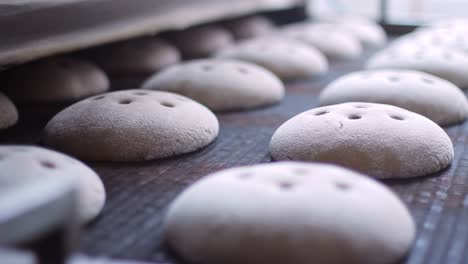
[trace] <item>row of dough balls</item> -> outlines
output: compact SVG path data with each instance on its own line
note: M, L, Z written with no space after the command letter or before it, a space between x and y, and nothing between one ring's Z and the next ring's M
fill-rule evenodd
M281 126L272 138L271 155L276 159L284 159L318 161L337 163L379 177L385 178L422 176L439 171L450 164L454 155L451 141L442 129L430 119L441 124L451 124L463 121L467 117L468 106L466 98L459 88L449 82L422 72L393 70L360 72L345 76L330 84L321 94L320 103L328 106L303 113ZM163 158L200 149L214 140L218 133L219 125L215 115L207 108L201 104L181 95L161 91L141 90L128 90L91 97L67 108L54 117L45 127L44 143L85 160L101 160L130 161ZM246 106L253 107L255 103L270 104L280 99L285 91L281 81L264 69L243 62L200 60L169 68L146 82L145 87L151 89L163 89L190 96L213 109ZM231 96L234 100L225 101L214 92L221 80L225 91L246 87L242 93L236 93ZM251 82L251 75L262 82ZM101 152L89 151L97 146ZM361 103L339 104L352 101ZM258 91L250 89L254 84ZM238 101L243 105L231 105ZM403 108L394 107L385 104L397 105ZM374 104L362 102L384 103Z
M164 234L167 242L181 258L198 263L393 263L401 259L411 246L415 233L414 224L405 206L385 187L354 172L328 165L295 163L286 162L231 169L208 176L188 188L171 204L164 222ZM273 158L279 160L319 161L343 165L379 178L412 177L434 173L448 166L453 159L454 153L451 139L434 121L442 125L454 124L463 121L467 114L467 101L462 91L454 84L430 74L408 70L383 70L352 73L337 80L324 89L320 97L320 104L327 105L302 113L283 124L275 133L271 141L270 150ZM413 112L389 104L405 107ZM323 203L323 197L327 197L327 203Z
M16 105L39 104L63 104L77 101L87 97L106 92L109 90L110 82L104 71L94 64L81 59L69 57L53 57L22 65L0 73L0 130L6 129L16 124L18 120L18 111Z
M0 130L9 128L17 123L18 119L18 115L17 104L41 103L52 103L76 101L90 96L108 91L110 83L104 72L97 66L91 63L78 59L63 57L58 57L39 61L20 66L0 73Z
M319 102L323 107L304 112L283 124L274 134L270 146L272 157L278 160L318 161L339 164L380 178L413 177L434 173L450 165L454 157L453 145L446 133L438 125L450 125L462 122L468 117L468 102L464 93L455 83L463 83L460 78L464 75L461 64L456 67L449 61L445 63L440 59L445 56L436 53L420 53L415 57L396 56L408 62L399 64L394 55L394 46L419 49L420 43L413 43L404 38L391 45L390 49L377 53L369 62L371 70L351 73L339 78L327 86L320 95ZM374 67L379 59L388 56L387 63ZM457 61L457 57L444 57ZM446 47L444 51L439 52L451 52ZM423 29L424 33L433 29Z
M453 149L450 140L443 130L431 121L417 114L395 107L380 104L350 103L319 108L308 111L292 119L279 128L273 137L271 145L272 156L277 159L313 160L340 164L382 178L419 176L435 172L447 166L453 158ZM207 108L183 96L165 92L137 90L110 93L89 98L68 108L54 118L46 127L45 143L84 159L134 160L160 158L196 150L210 143L217 136L218 126L216 118ZM98 148L99 152L89 151Z
M185 191L170 207L164 223L164 232L167 242L182 258L199 263L391 263L400 259L408 250L414 238L415 228L410 215L399 199L383 185L355 172L329 165L294 163L276 163L228 170L205 178ZM109 93L88 98L67 108L51 120L45 129L45 143L84 159L129 160L154 159L193 151L210 143L218 134L218 123L213 113L204 106L186 97L172 93L139 89ZM146 82L144 87L150 89L165 89L182 93L196 93L190 97L201 101L210 108L220 110L225 106L236 108L225 101L220 100L213 87L215 82L225 80L227 92L240 85L242 92L232 94L236 99L254 104L242 107L253 107L261 99L263 104L271 104L284 94L284 88L279 78L267 70L245 62L201 60L169 68ZM334 121L351 130L364 125L367 129L357 130L358 138L370 137L377 141L382 140L375 132L382 117L387 115L397 121L409 121L398 129L404 130L422 127L445 139L431 122L416 114L388 106L367 104L358 106L339 105L311 114L317 123L316 127L302 127L325 134L337 131L336 127L322 125ZM104 203L105 193L99 178L81 163L53 152L34 148L21 152L18 147L5 147L5 163L14 173L19 159L26 160L46 172L46 177L57 171L61 174L74 174L58 171L66 168L78 172L83 181L80 207L86 220L97 213ZM402 147L428 151L425 141L415 142L422 134L416 132L403 140ZM369 113L368 125L347 123L346 118L353 122L363 118L365 109L371 107L381 109L375 113ZM384 170L391 177L401 172L387 168L388 162L375 171ZM252 81L260 92L249 94ZM275 136L272 140L272 156L278 160L274 146ZM11 173L0 179L12 182ZM416 166L415 172L419 173L419 166L427 166L424 161ZM283 70L266 67L277 74ZM287 153L286 159L300 159ZM298 126L293 123L291 129L293 134ZM323 204L323 197L327 197L329 203ZM27 172L16 173L28 177ZM308 133L300 132L299 136L303 137ZM291 78L289 73L281 78ZM90 187L96 187L91 194ZM365 166L357 169L368 170ZM355 109L361 109L357 115ZM225 199L218 199L221 194ZM383 175L372 173L378 177Z
M452 45L457 42L458 47L441 44L437 47L423 40L441 30L448 32L468 32L468 20L456 20L437 23L429 28L421 29L392 43L389 48L377 53L368 63L369 70L351 73L341 77L329 84L320 94L319 101L321 107L307 111L289 120L276 131L271 140L270 149L272 157L277 160L290 160L315 161L339 164L379 178L414 177L435 173L449 166L454 156L453 143L441 127L460 123L466 120L468 113L468 102L464 93L457 85L466 88L466 75L462 69L468 62L468 57L461 48L463 42L460 34L457 41L446 41ZM409 51L414 52L414 56L406 56Z
M415 225L406 207L388 188L366 176L350 170L331 165L291 162L278 162L269 164L229 169L205 177L184 191L169 207L163 225L165 241L180 256L195 263L314 263L393 263L403 257L411 246L415 236ZM79 220L83 223L90 221L102 210L105 200L104 186L96 173L79 161L68 156L46 149L29 146L0 146L0 185L4 190L41 179L52 179L56 177L72 177L77 179ZM327 204L323 203L323 197L327 197ZM336 254L338 247L341 254Z
M143 160L167 157L193 151L203 147L213 141L218 132L218 121L212 112L200 104L185 97L170 93L138 90L132 90L94 96L69 107L55 117L46 127L45 143L83 159L92 160ZM105 92L109 89L109 80L101 67L109 74L132 74L147 73L164 68L178 62L180 58L179 51L163 40L152 38L114 44L105 48L90 51L90 55L99 66L84 60L70 57L55 57L31 63L2 74L2 89L19 104L44 103L53 103L74 101ZM267 70L250 63L220 59L215 61L195 61L170 68L148 81L145 87L149 89L159 89L158 84L169 81L166 89L185 94L182 90L189 82L191 86L187 95L205 104L215 111L249 108L271 104L280 100L284 94L284 86L280 79ZM62 166L57 161L58 154L35 148L6 146L4 152L7 157L12 153L37 153L26 158L43 169L58 173ZM102 208L105 193L98 177L90 171L83 178L95 182L88 184L94 191L84 191L84 197L90 196L95 206L86 205L82 218L87 221L95 217ZM244 26L247 30L231 25L231 30L241 38L257 36L262 29L268 27L263 19L248 19L237 23L257 26ZM17 110L11 101L0 93L0 104L2 112L1 128L6 128L14 124L18 118ZM281 56L288 58L284 51L280 57L268 62L271 68L280 64ZM14 159L8 159L10 163L5 161L1 164L10 166L10 171L18 165ZM319 58L319 72L323 71L323 60L320 54L315 56ZM278 46L287 49L287 42L278 38ZM224 82L227 86L217 88L213 79ZM298 43L299 50L304 49L307 55L308 47ZM5 186L13 179L7 178L3 180ZM99 153L89 152L96 147L100 149ZM28 173L21 172L25 180L29 178ZM199 78L200 70L207 75L203 78ZM299 64L297 58L291 60L293 64ZM83 144L77 145L73 143L84 140ZM212 31L207 28L201 33ZM181 82L176 76L183 77ZM40 156L47 161L42 162ZM38 169L36 165L29 167ZM182 75L177 71L182 69Z
M304 22L277 28L265 17L255 16L226 22L222 25L200 26L186 30L163 35L165 39L156 37L139 39L121 42L96 48L80 53L87 60L70 57L55 57L41 60L14 68L0 74L1 91L7 94L8 98L0 92L2 116L0 123L0 129L8 128L17 122L18 116L16 108L11 101L17 104L49 104L74 102L109 90L110 83L106 73L112 75L147 76L180 62L182 55L189 58L194 57L211 56L243 60L265 67L283 80L309 78L323 74L328 70L328 62L323 54L330 58L349 59L361 55L362 46L378 46L383 44L386 38L381 28L368 21L348 18L346 23L340 20L326 22ZM262 104L261 96L256 97L261 99L254 106ZM234 110L228 107L215 110ZM248 104L238 109L247 108L252 104ZM239 44L234 44L233 40L240 40ZM225 97L222 101L228 101Z
M273 135L270 146L272 157L277 160L291 160L318 161L339 164L380 178L411 177L422 176L436 172L448 166L453 159L454 152L451 140L441 127L429 119L419 114L391 105L358 102L330 105L310 110L298 115L285 123ZM60 112L46 125L44 133L44 144L84 160L129 161L146 160L164 158L197 150L211 143L218 135L219 125L217 118L208 108L193 100L178 94L160 91L142 90L140 89L114 92L89 98L73 105ZM438 80L450 88L449 83Z
M462 88L468 88L468 76L465 72L465 68L468 63L468 19L451 19L441 21L418 29L411 33L403 36L397 39L386 48L379 52L369 59L366 65L367 69L407 69L423 71L437 76L447 80Z

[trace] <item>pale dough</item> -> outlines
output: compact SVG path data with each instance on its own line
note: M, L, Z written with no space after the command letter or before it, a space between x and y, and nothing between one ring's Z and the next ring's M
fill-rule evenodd
M44 132L44 144L84 160L115 161L141 161L169 157L198 150L212 142L218 134L219 126L216 116L208 109L202 105L186 97L169 92L142 90L127 90L103 94L79 102L65 109L56 115L47 125Z
M285 89L281 80L272 73L265 69L254 64L240 61L227 60L201 59L173 66L149 78L143 85L143 89L160 90L164 90L184 95L193 99L203 104L214 111L225 111L247 109L274 104L278 102L284 97Z
M230 32L221 26L211 25L199 26L182 31L173 33L168 36L169 40L178 48L185 57L190 58L197 58L210 56L223 48L225 48L233 44L234 38Z
M78 214L80 222L88 222L95 218L103 209L106 197L106 193L102 182L98 175L91 169L80 161L68 156L48 149L32 146L8 145L4 145L0 147L0 184L3 188L12 187L37 180L58 177L76 177L78 184Z
M18 112L16 107L10 99L1 92L0 93L0 130L6 129L16 124L18 120Z
M263 37L261 38L256 38L239 43L237 45L221 50L217 55L218 57L242 60L257 64L270 70L282 79L288 80L295 79L303 79L316 77L325 74L328 70L328 64L327 60L323 54L315 48L292 39L276 37Z
M411 247L415 234L415 226L409 212L395 194L383 185L358 173L335 166L319 164L291 162L282 162L230 169L218 172L201 179L178 196L170 206L164 221L164 235L166 243L183 259L192 263L215 264L309 264L313 263L342 264L385 264L394 263L402 258Z
M407 69L423 71L435 75L451 82L463 89L468 88L468 74L466 74L465 68L468 63L468 55L455 49L441 47L420 45L416 42L385 49L375 54L367 61L366 69Z
M130 40L101 47L91 52L91 58L108 73L114 75L130 75L134 74L145 75L152 74L174 64L179 63L181 55L178 50L172 45L163 39L153 37L151 38L145 38Z
M359 57L362 53L362 47L360 41L353 35L333 24L322 23L300 22L302 23L291 24L282 28L281 33L288 37L298 40L315 47L328 57L335 59L353 59Z
M389 105L358 102L354 102L321 107L306 111L285 122L274 134L270 143L270 150L272 157L276 160L293 160L327 162L345 166L378 178L407 178L428 175L439 171L449 166L454 157L454 150L451 140L442 128L428 118L401 108Z
M92 63L79 59L71 57L52 57L38 61L18 66L1 74L2 90L16 103L58 103L74 101L105 92L109 89L110 83L104 72L98 67Z
M328 85L321 93L319 99L320 105L330 105L347 102L361 102L380 103L394 105L418 113L427 117L440 125L449 125L458 123L464 121L468 115L468 102L464 93L457 87L453 84L445 80L423 72L408 70L370 70L351 73L339 78Z

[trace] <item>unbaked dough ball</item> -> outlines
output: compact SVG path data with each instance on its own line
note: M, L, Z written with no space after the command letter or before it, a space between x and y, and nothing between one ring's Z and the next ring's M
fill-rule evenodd
M198 150L212 142L218 134L219 125L216 117L211 111L202 105L184 96L160 91L127 90L108 93L83 100L65 109L56 115L45 127L44 138L44 143L49 146L82 159L100 161L141 161L169 157Z
M143 85L143 89L162 90L173 92L187 96L201 103L214 111L224 111L246 109L268 105L279 102L284 96L284 85L276 76L267 70L256 65L245 62L229 60L202 59L189 62L171 67L149 78Z
M468 115L468 102L464 93L457 87L453 84L445 80L429 74L421 72L408 70L376 70L372 71L364 71L351 73L339 78L328 85L322 92L319 99L321 105L330 105L348 102L366 102L388 104L400 107L418 113L427 117L440 125L448 125L458 123L464 121Z
M468 87L468 76L466 73L465 68L468 63L468 54L455 50L446 48L431 46L421 46L417 44L411 45L412 44L386 49L377 53L368 60L366 67L368 69L409 69L423 71L438 76L451 82L463 89Z
M331 163L342 165L378 178L405 178L422 176L437 172L447 167L453 161L454 153L452 142L444 130L432 121L421 115L390 105L355 102L321 107L306 111L292 118L282 125L274 134L270 143L270 150L272 157L276 160L289 160L312 161Z
M224 49L217 54L218 57L234 59L246 61L265 67L274 73L279 77L286 80L311 78L325 74L328 69L328 64L327 60L323 54L315 48L297 41L285 38L273 37L265 37L263 38L257 38L245 41L234 46Z
M339 26L348 31L359 39L364 46L371 47L378 47L382 46L386 43L387 39L386 34L384 30L380 25L373 21L369 19L362 17L348 17L344 16L346 17L341 17L334 20Z
M396 48L404 47L406 45L416 45L423 49L426 47L434 47L445 48L451 50L458 50L467 53L468 51L468 29L463 31L449 29L443 28L427 28L423 29L420 29L412 33L403 36L395 40L389 47Z
M328 57L336 59L351 59L359 57L362 53L362 49L361 44L358 39L351 34L333 24L304 22L288 25L282 28L281 33L287 36L315 47Z
M442 29L446 29L454 31L464 31L468 30L468 19L461 17L456 17L454 18L447 18L436 20L436 21L429 24L429 28Z
M104 187L102 182L98 175L91 169L81 162L64 154L38 147L30 146L8 145L0 146L0 185L2 188L13 187L26 182L57 177L76 177L78 184L78 214L80 222L87 222L95 218L101 211L104 205L106 196Z
M415 235L415 227L409 212L398 198L385 186L356 172L331 165L282 162L226 170L207 176L184 191L170 206L164 221L164 233L166 242L177 254L190 263L222 264L305 264L316 263L339 264L362 264L395 263L403 257L411 246Z
M72 101L76 101L90 96L102 93L108 90L110 84L108 79L102 70L92 63L80 59L69 57L52 57L16 67L6 72L1 74L2 89L15 103L58 103Z
M7 97L1 92L0 93L0 130L2 130L10 127L16 124L18 120L18 112L16 107L11 100Z
M230 31L236 39L245 39L263 36L269 34L274 30L274 26L272 22L267 18L263 16L258 15L249 17L241 18L229 21L224 24Z
M227 30L220 26L212 25L208 25L206 26L199 26L182 31L173 33L167 36L170 40L181 52L185 57L192 58L197 58L210 56L221 49L229 46L233 43L234 39L231 33Z
M158 38L141 38L104 46L100 48L93 50L91 54L92 59L108 73L114 75L148 74L151 74L180 61L180 53L174 46L163 40Z

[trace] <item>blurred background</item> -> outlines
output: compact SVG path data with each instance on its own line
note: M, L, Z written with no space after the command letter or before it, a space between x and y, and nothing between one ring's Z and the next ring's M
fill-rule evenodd
M466 10L468 10L468 1L464 0L351 0L311 0L308 10L312 15L320 17L324 16L347 15L360 15L379 20L381 17L381 5L386 5L385 12L387 22L391 24L423 24L430 21L446 18L457 17L468 17Z

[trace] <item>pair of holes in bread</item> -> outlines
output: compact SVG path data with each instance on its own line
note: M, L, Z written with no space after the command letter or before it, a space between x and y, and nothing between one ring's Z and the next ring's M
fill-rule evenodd
M349 116L348 114L348 119L353 120L358 120L362 118L363 116L360 114L350 114ZM393 119L401 121L405 119L403 116L395 114L390 114L389 117ZM313 114L316 116L321 116L329 113L332 111L327 110L323 110ZM369 108L369 106L361 105L356 105L352 107L359 108Z
M362 115L356 114L350 114L349 116L348 114L348 119L353 120L357 120L362 118ZM321 116L329 113L332 111L325 110L315 113L315 116ZM356 108L358 108L357 106ZM363 106L362 108L364 108Z
M144 96L149 94L146 92L135 92L132 94L139 96ZM100 95L102 96L98 96L92 99L93 101L94 99L94 101L103 99L107 96L103 95ZM123 104L127 104L130 102L126 102L129 100L123 100L119 102Z
M425 77L423 77L422 76L421 81L427 84L434 84L434 81ZM401 78L400 77L392 76L387 78L389 79L388 80L392 82L397 82L401 80Z
M285 191L290 190L294 188L295 184L289 181L283 180L278 182L278 186L281 190ZM340 181L336 181L335 183L334 181L334 185L337 189L345 191L351 189L351 185L345 182ZM243 180L250 179L253 175L253 173L247 172L243 172L238 175L239 178ZM292 173L303 175L308 173L308 170L304 168L294 168Z
M160 102L161 105L166 107L173 108L175 107L175 104L165 101ZM120 101L119 99L119 104L128 105L126 104L130 104L134 101L131 99L121 99ZM135 92L134 95L142 96L147 95L149 94L145 92ZM103 96L100 96L96 97L93 99L94 101L103 99L105 98L104 94ZM182 101L182 97L180 100Z
M163 102L160 102L161 105L165 107L172 108L176 107L174 106L176 105L171 102L165 101L161 101ZM130 104L134 101L131 99L123 99L119 101L119 104L128 105L126 104Z
M388 77L387 77L390 82L397 82L401 80L401 78L396 76L390 76ZM421 81L428 84L434 84L435 81L431 79L424 77L423 78L422 76ZM372 74L370 73L363 73L362 75L361 73L361 77L366 79L372 77Z
M208 72L213 70L214 68L214 66L210 65L203 65L201 68L203 71ZM237 71L243 74L247 74L250 72L245 68L241 67L237 67Z
M161 104L161 105L165 107L172 108L176 107L174 106L176 105L171 102L165 101L163 101L159 103ZM123 99L119 101L119 104L130 104L134 101L130 99Z

